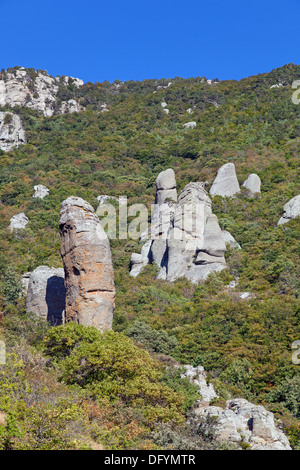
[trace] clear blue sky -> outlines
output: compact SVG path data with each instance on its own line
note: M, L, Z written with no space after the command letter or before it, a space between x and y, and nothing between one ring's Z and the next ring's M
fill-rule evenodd
M246 2L242 0L154 0L150 1L134 0L0 0L1 42L0 69L18 65L46 70L52 75L69 75L88 81L140 80L148 78L161 78L206 76L207 78L238 79L252 75L267 72L288 63L300 64L300 0L252 0Z

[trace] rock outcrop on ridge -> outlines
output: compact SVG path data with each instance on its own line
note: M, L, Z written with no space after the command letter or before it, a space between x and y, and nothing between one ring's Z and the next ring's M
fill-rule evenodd
M35 314L51 324L53 327L64 323L65 297L64 274L63 268L51 268L47 266L40 266L28 274L27 272L28 285L26 291L26 310Z
M61 207L59 228L61 237L61 254L64 266L66 295L65 322L73 321L88 326L93 326L102 331L112 328L113 313L115 304L115 297L114 274L109 241L93 208L89 203L78 197L71 196L62 203Z
M227 163L220 167L217 173L215 180L214 180L209 192L213 196L218 195L224 197L231 197L236 194L240 193L240 187L237 179L235 167L234 163Z
M284 205L283 210L283 214L281 218L279 219L278 224L279 225L286 223L295 218L300 216L300 195L297 195L290 200Z
M16 114L8 112L0 112L0 149L4 151L9 151L14 148L26 143L25 132L20 117Z
M175 176L173 170L168 169L158 175L156 186L156 192L155 207L147 240L142 249L141 255L133 254L131 260L131 275L136 276L148 262L153 263L159 266L158 278L173 281L181 277L185 277L194 283L205 280L210 272L223 270L226 266L224 255L226 248L225 242L216 216L212 212L210 199L204 187L204 183L189 183L183 190L176 201L177 194Z
M9 107L22 106L27 107L41 112L46 116L51 116L56 112L60 114L76 112L80 111L80 105L74 100L62 101L58 108L57 101L59 86L67 87L70 82L74 87L79 87L83 85L83 81L79 79L71 77L52 77L45 71L36 71L22 67L12 69L1 74L0 81L0 106L11 106Z

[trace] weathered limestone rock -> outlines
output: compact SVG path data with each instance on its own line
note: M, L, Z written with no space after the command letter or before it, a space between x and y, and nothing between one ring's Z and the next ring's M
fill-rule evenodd
M26 297L26 308L27 312L31 312L44 319L54 326L64 323L65 298L64 273L63 267L57 269L46 266L40 266L30 273Z
M198 387L199 395L199 401L196 403L204 403L209 404L211 400L218 397L217 393L216 393L212 384L207 382L207 375L203 367L201 366L194 367L190 365L185 365L183 366L178 366L183 368L183 372L181 374L181 378L189 378L190 381Z
M66 76L62 75L64 76L58 76L54 79L58 82L62 81L66 85L70 85L70 84L78 88L84 85L84 81L78 78L75 78L71 76Z
M69 101L64 101L61 103L61 107L60 112L62 114L72 113L76 113L80 112L82 108L76 100L72 99L67 100Z
M60 216L61 254L64 266L65 274L66 300L66 312L65 316L66 322L73 321L88 326L94 326L102 331L112 328L113 313L115 304L115 296L114 275L109 240L101 225L100 221L89 203L78 197L71 197L62 202Z
M187 129L192 129L196 127L196 123L195 121L191 121L191 122L186 123L182 126Z
M237 249L241 249L241 247L239 244L231 234L230 232L226 230L222 230L222 235L226 245L227 244L228 244L233 248Z
M167 239L170 228L171 221L173 220L175 207L177 200L177 195L176 180L174 170L169 168L158 175L156 182L156 193L154 211L152 215L150 234L152 241L148 255L149 261L160 267L159 278L165 279L166 275L166 253Z
M167 242L167 250L166 257L167 261L166 276L166 280L173 281L180 277L185 277L195 284L207 278L208 274L213 271L220 271L226 267L225 262L224 255L226 248L216 216L212 214L211 205L211 201L204 187L203 183L190 183L184 189L179 197L175 210L174 221Z
M62 114L68 112L77 112L80 108L78 103L74 100L70 100L61 104L60 109L57 105L57 96L59 89L59 85L66 86L70 83L78 87L83 85L83 81L72 77L52 77L45 71L37 71L32 74L27 68L22 67L17 69L13 69L9 72L5 72L0 80L0 106L23 106L40 111L46 116L51 116L56 112Z
M231 197L240 192L240 187L237 178L235 169L235 165L232 163L227 163L218 170L217 175L210 189L210 193L212 196L219 195L223 197Z
M161 205L161 204L165 203L168 198L174 202L178 201L177 200L177 194L175 174L173 169L167 169L159 174L156 181L156 197L155 204Z
M15 114L7 112L0 112L0 149L4 151L9 151L14 148L26 143L25 132L21 120L19 116Z
M27 272L22 275L20 280L22 287L22 291L21 296L26 296L27 294L28 287L31 274L31 272Z
M49 195L49 190L46 186L42 185L35 185L34 187L34 191L35 191L32 197L35 198L43 199L45 196Z
M225 408L217 406L210 405L211 400L218 397L212 384L207 382L207 376L205 371L202 366L194 367L190 365L185 365L181 374L182 378L188 377L191 382L198 386L199 396L191 418L195 423L204 418L215 418L215 437L217 441L222 441L229 442L240 448L240 442L246 442L251 450L291 450L289 442L286 436L279 428L275 422L273 413L266 410L263 406L254 404L242 398L237 398L227 401Z
M250 196L261 192L261 181L258 175L256 174L250 174L247 179L246 179L242 185L244 187L248 190Z
M279 219L278 224L279 225L286 223L295 218L300 216L300 194L299 194L286 203L283 208L283 214L281 218Z
M199 407L195 409L195 415L201 417L214 417L216 421L215 429L216 433L216 441L222 441L231 442L239 446L241 441L249 444L251 450L292 450L287 437L275 424L273 413L266 410L263 406L253 404L242 398L237 398L232 400L227 400L225 409L217 406L203 405L199 404Z
M116 197L107 195L100 195L96 197L98 198L97 199L100 205L101 204L109 203L109 201L114 201L112 200L118 201L118 199Z
M158 278L173 281L181 277L185 277L194 283L205 280L211 272L223 270L226 266L224 255L226 248L225 242L216 216L212 214L211 201L204 187L204 183L191 183L187 185L177 199L176 182L173 170L169 169L159 174L156 183L156 190L155 208L148 237L148 243L145 249L146 256L144 258L134 255L131 261L131 274L136 276L147 262L156 264L159 268ZM170 191L174 192L170 199Z
M130 266L131 266L130 275L134 277L137 277L143 269L149 262L150 254L151 241L149 238L143 245L141 249L141 253L133 253L131 257L131 261Z
M29 221L27 217L23 212L20 213L16 214L10 219L10 223L9 227L10 231L24 229Z

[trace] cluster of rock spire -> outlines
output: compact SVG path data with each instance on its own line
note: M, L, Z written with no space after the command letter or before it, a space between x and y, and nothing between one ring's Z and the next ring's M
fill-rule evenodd
M144 243L140 254L134 253L131 258L131 276L137 276L144 266L149 263L155 263L159 268L158 278L173 281L181 277L185 277L194 283L205 280L210 272L223 270L226 266L224 255L226 250L226 242L236 243L229 233L224 234L219 225L217 216L212 213L212 202L205 188L205 182L194 182L187 184L181 193L177 198L176 180L173 169L167 169L159 174L156 181L156 187L155 208L150 229L147 234L143 234ZM232 178L227 170L218 174L219 182L215 181L215 191L219 187L228 188L228 183L223 179L229 179L232 187Z
M178 196L175 174L170 168L160 173L157 178L155 202L150 227L140 237L142 246L140 253L132 253L130 275L136 278L147 264L152 263L158 266L158 278L172 282L179 278L183 277L196 284L206 279L211 272L219 272L226 268L225 253L228 244L237 249L241 248L232 235L227 231L220 228L217 216L213 213L211 196L233 197L241 191L233 163L227 163L220 168L208 194L204 182L190 182ZM25 273L23 281L26 286L27 295L26 299L27 311L31 311L44 318L54 325L72 321L82 324L94 326L103 331L112 327L115 298L114 273L109 240L94 209L89 203L78 197L70 196L61 205L59 229L61 240L61 253L63 268L56 269L45 266L40 266L30 273ZM283 215L278 224L283 224L300 214L298 195L285 204ZM251 174L242 185L251 197L260 192L261 183L258 175ZM11 218L10 230L23 229L29 221L23 212ZM36 185L33 197L43 198L49 195L49 189L42 185Z

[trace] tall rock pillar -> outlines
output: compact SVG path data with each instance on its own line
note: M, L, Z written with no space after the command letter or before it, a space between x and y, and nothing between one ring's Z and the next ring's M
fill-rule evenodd
M114 275L109 241L92 206L81 198L72 196L62 202L60 216L61 255L64 264L66 296L65 322L73 321L88 326L93 326L102 331L112 328L113 313L115 305L115 296Z

